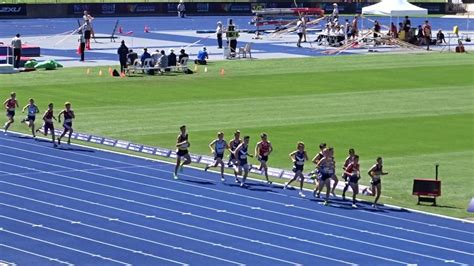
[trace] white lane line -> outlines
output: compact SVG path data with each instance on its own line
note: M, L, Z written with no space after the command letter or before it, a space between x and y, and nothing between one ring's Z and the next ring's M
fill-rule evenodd
M77 169L64 170L52 171L45 171L45 172L53 174L54 173L71 173L85 171L105 170L110 169L108 170L117 169L129 169L140 168L140 166L122 166L120 167L101 167L97 168ZM27 175L32 175L45 174L41 172L22 172L17 174ZM0 174L0 177L7 176L11 175L11 173L8 173L4 174ZM25 169L34 171L38 171L37 170L32 168L26 167L23 168Z
M113 218L90 212L80 210L46 202L26 197L16 195L9 193L1 192L0 190L0 194L4 194L23 199L67 210L83 214L100 218L112 222L122 223L127 225L158 232L198 242L207 244L213 246L217 246L238 252L246 253L252 255L293 265L297 263L294 262L280 259L271 256L267 256L260 254L216 243L190 237L178 234L173 233L155 228L150 227L130 222L116 218ZM8 207L17 209L41 215L60 220L67 220L57 216L50 215L45 213L35 211L25 208L14 205L0 203L0 204ZM72 224L79 224L83 225L82 223L77 221L73 221ZM89 203L97 206L101 206L103 204L95 203ZM188 250L180 247L175 249L179 249L187 252ZM242 263L236 262L236 264L244 264ZM163 219L163 220L172 222L169 220ZM207 230L210 232L215 232L211 230ZM142 214L141 216L147 216Z
M139 254L144 256L153 258L162 261L170 262L171 263L181 265L185 265L185 263L179 261L173 260L158 256L138 250L134 250L129 248L124 247L108 243L94 239L70 233L57 229L40 224L36 224L4 215L0 215L0 218L7 219L19 223L30 225L37 228L43 229L72 237L81 239L92 242L111 247L127 251L135 254ZM22 211L26 211L39 214L39 213L25 208L21 208L15 207L17 209ZM88 225L84 223L75 223L78 225L86 227L90 227L98 229L98 228ZM51 215L43 214L44 216L52 218L58 218ZM73 220L63 219L60 220L71 223ZM97 254L93 254L94 257L102 257L104 256ZM0 205L6 206L12 208L14 208L5 204L0 202ZM112 233L113 231L104 229L103 231L108 231ZM157 242L153 244L161 245ZM115 233L122 234L117 232ZM126 236L125 234L122 235Z
M445 261L444 259L422 254L376 244L336 235L330 235L316 231L272 221L226 211L225 214L233 215L242 218L246 218L263 222L275 224L281 226L305 231L321 235L344 239L348 241L360 243L405 253L438 260ZM136 203L136 204L158 209L164 210L176 213L184 214L180 211L161 207L132 200L125 199L87 190L42 180L38 180L30 177L23 177L25 178L54 185L68 188L106 197L117 199L123 201ZM272 232L248 227L222 221L198 215L191 214L195 217L228 225L233 226L241 227L246 229L277 236L282 236L282 234ZM345 252L349 252L385 260L393 261L393 260L386 258L360 252L345 249L334 246L326 245L315 242L312 242L312 244L325 246L340 250ZM183 204L215 211L217 212L221 210L211 208L170 199L157 196L153 196L153 197ZM4 183L24 188L31 189L31 188L16 184L12 184L8 182L0 181L0 183ZM289 239L291 236L284 235ZM311 242L310 240L304 240L306 242ZM361 232L366 233L369 231L362 231ZM400 262L398 263L408 264L404 262ZM51 194L51 192L46 192Z
M110 176L101 174L84 171L85 173L100 176L106 178L149 187L157 189L165 190L196 197L201 197L211 201L215 201L246 208L253 208L255 207L225 200L221 200L211 197L204 196L202 195L189 193L177 190L165 188L148 184ZM383 237L411 243L449 251L474 256L471 253L457 250L456 249L448 248L437 245L433 245L417 241L416 241L381 233L371 232L372 234ZM138 193L147 196L156 197L154 195L116 187L95 182L85 180L64 175L52 174L59 176L83 182L125 191L134 193ZM367 231L342 225L296 216L297 219L305 220L309 222L318 223L341 228L346 230L350 230L359 232L363 232ZM3 155L20 159L34 162L41 164L49 165L64 168L66 167L54 165L46 162L42 162L7 154L3 154ZM293 218L295 216L277 211L273 211L261 208L260 209L262 211L272 213L277 215L281 215ZM23 167L7 163L0 162L1 163L21 168ZM392 229L403 230L407 230L401 227L395 227ZM140 175L136 173L125 171L131 174ZM467 242L467 244L472 244L471 242Z
M191 184L178 183L185 186L195 187L199 189L209 190L217 192L236 196L240 197L251 198L251 199L269 203L282 205L281 203L239 194L195 185ZM345 219L358 220L356 221L373 224L378 226L396 228L398 227L385 224L340 215L327 212L323 212L303 207L296 207L313 212L322 213L326 215L334 216ZM413 233L418 234L460 242L466 244L470 244L474 245L474 243L461 240L424 232L420 232L416 229ZM88 158L92 158L115 163L120 164L136 166L132 164L101 157L74 153L75 155L84 156ZM364 212L370 215L383 216L383 217L396 219L421 224L425 223L414 221L409 219L405 219L372 212L366 211ZM473 232L466 231L433 224L429 226L445 230L449 230L467 234L474 234ZM133 174L167 182L177 182L175 181L137 173L125 171L121 171L129 174ZM171 174L173 172L146 166L139 166L142 168ZM16 142L25 145L37 146L46 149L55 149L35 144L30 144L13 140L9 140L7 141ZM185 174L183 176L191 177L196 179L209 181L207 179ZM68 160L70 161L90 165L90 163L74 160ZM105 150L97 149L102 151L115 154L116 153ZM149 161L153 159L137 157ZM160 161L159 162L168 164L170 162ZM49 155L50 157L60 158L60 157ZM117 153L123 156L128 156L125 154ZM136 156L128 155L130 157L134 157ZM16 150L24 150L18 148ZM195 168L201 170L203 169Z
M56 262L59 264L63 264L71 266L75 265L66 261L58 260L60 259L50 257L33 252L20 248L8 245L2 244L0 242L0 246L5 248L13 250L30 255L31 255L47 260L51 262ZM7 263L7 265L16 265L12 263L11 263ZM1 229L0 231L1 233Z
M247 241L252 243L256 243L281 249L316 257L324 259L328 259L327 257L316 255L318 254L303 253L299 251L279 245L263 242L255 239L251 239L218 231L191 225L157 217L154 215L148 215L111 206L72 197L50 192L42 192L44 193L53 194L57 196L70 199L76 201L83 202L97 206L99 206L118 211L136 215L149 219L153 219L195 229L201 230L206 232L213 233ZM0 191L0 194L3 194L44 204L73 211L106 219L108 219L108 217L76 209L54 204L47 202ZM163 233L195 240L196 239L149 227L117 219L113 219L117 221L125 224ZM260 254L246 251L244 250L225 246L221 244L216 245L237 251L259 256L291 264L298 264L294 262L278 259ZM353 263L328 258L331 260L352 265ZM217 244L209 242L197 240L214 246ZM190 212L188 215L194 216ZM180 213L178 210L174 212Z
M117 263L122 265L131 266L131 264L124 262L101 256L101 255L88 252L63 245L57 244L53 242L48 241L33 237L15 232L4 228L0 228L0 234L3 233L14 235L21 238L25 238L31 240L32 240L46 244L76 252L94 257L100 258L100 259L108 261ZM0 218L2 218L12 220L11 218L1 215L0 214ZM34 224L28 224L32 226Z

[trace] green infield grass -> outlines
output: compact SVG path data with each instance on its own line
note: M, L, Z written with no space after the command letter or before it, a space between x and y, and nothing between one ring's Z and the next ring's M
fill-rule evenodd
M57 114L65 101L70 101L76 113L75 127L77 131L111 137L160 147L173 148L179 126L186 123L190 136L192 153L209 154L208 144L221 129L229 140L234 129L240 129L243 135L250 135L252 148L258 140L260 132L267 132L275 150L269 161L270 166L292 169L288 153L294 150L297 141L305 141L309 155L314 156L321 141L335 148L338 177L341 173L341 166L349 148L353 147L360 156L363 176L361 184L369 184L367 172L377 156L383 156L385 168L390 174L383 178L383 197L381 202L457 217L474 217L466 212L467 204L473 196L474 124L474 54L441 54L434 52L426 54L318 57L301 59L249 60L211 62L206 73L201 65L194 75L175 74L160 76L135 76L124 78L114 78L107 75L98 76L99 69L106 73L109 67L93 67L86 75L86 68L69 68L53 71L42 71L0 76L0 96L7 99L10 91L16 91L20 105L25 105L30 97L34 98L43 112L49 102L55 102ZM411 195L413 178L434 178L434 165L438 161L440 165L440 177L442 181L442 196L438 200L439 207L416 206L416 198ZM27 132L26 126L15 122L11 130ZM306 170L313 170L308 162ZM226 73L220 76L221 68Z

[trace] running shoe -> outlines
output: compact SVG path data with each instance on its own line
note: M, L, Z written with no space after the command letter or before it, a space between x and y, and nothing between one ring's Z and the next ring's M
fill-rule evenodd
M354 209L358 208L356 204L352 204L352 208L356 208Z
M176 180L178 180L178 176L175 174L173 174L173 178Z
M299 192L299 196L305 198L306 197L304 193L301 191Z

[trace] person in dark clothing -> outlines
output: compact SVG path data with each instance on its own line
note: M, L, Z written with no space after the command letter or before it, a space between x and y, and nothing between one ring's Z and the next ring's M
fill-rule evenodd
M170 51L168 55L168 66L176 66L177 64L177 57L175 53L174 55L174 49L170 49Z
M11 44L11 45L13 49L14 62L14 66L15 68L19 68L20 67L21 57L22 42L20 38L20 34L16 34L16 36L12 39Z
M129 64L133 65L136 59L137 60L138 58L138 54L131 49L130 49L127 55L127 57Z
M239 36L239 34L236 30L235 26L233 23L232 19L228 19L228 24L226 32L226 37L229 45L231 56L231 57L235 57L236 54L237 40Z
M182 49L180 51L179 60L180 64L182 60L182 59L186 57L189 58L189 55L184 51L186 50Z
M122 39L120 47L118 48L117 53L119 56L120 65L120 69L121 73L123 73L127 67L127 57L129 49L128 48L125 44L125 41L123 40Z
M85 55L86 43L85 35L86 34L82 33L79 40L80 44L79 49L80 57L80 61L83 62L84 60Z
M408 16L405 16L405 21L404 19L403 26L405 31L407 34L410 30L411 26L411 22Z

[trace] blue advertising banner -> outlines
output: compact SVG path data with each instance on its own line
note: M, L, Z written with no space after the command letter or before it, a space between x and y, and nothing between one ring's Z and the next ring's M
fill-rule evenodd
M26 4L3 4L4 2L1 4L0 5L0 17L17 16L25 16L27 15L27 11Z

